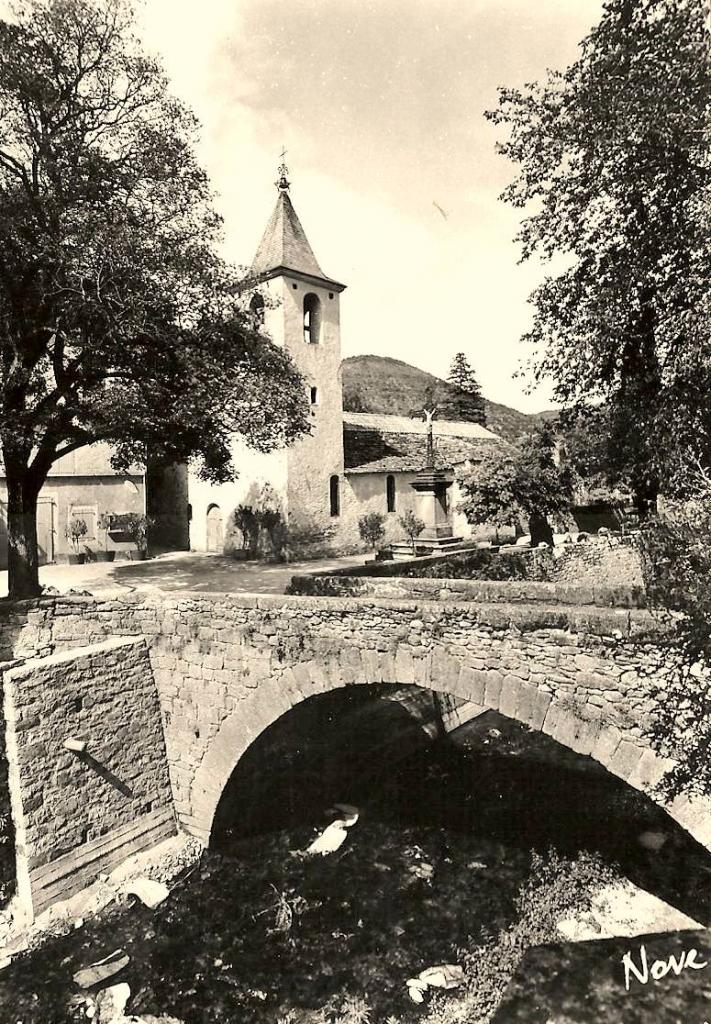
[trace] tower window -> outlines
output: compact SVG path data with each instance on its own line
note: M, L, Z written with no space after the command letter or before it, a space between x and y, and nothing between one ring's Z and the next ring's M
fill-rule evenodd
M321 318L321 303L319 297L313 293L309 293L305 295L303 303L303 320L304 342L311 344L318 344L320 340Z
M386 492L387 512L391 513L395 511L396 503L396 490L395 477L389 474L386 478Z
M330 479L329 489L330 495L330 514L332 517L336 517L340 515L340 483L338 475L333 475Z
M313 386L310 389L310 401L311 405L318 405L318 391L317 387Z

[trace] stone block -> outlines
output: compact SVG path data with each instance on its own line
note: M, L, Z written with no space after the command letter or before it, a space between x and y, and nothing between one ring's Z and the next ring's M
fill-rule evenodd
M396 651L395 658L395 673L398 682L405 684L412 683L415 677L414 659L411 650L405 644L399 644Z
M616 726L603 724L591 752L592 757L600 762L604 767L608 766L622 738L622 734Z
M471 668L466 665L462 667L460 675L460 692L469 700L476 704L481 705L485 705L485 696L487 673L478 669Z
M490 670L485 673L486 679L484 699L481 703L490 708L495 710L499 709L500 696L503 683L503 677L501 673L495 670Z
M499 706L500 713L510 718L515 718L517 710L520 690L522 686L522 682L518 677L509 674L504 677L500 695Z
M667 808L668 813L702 845L709 851L711 848L711 799L707 796L697 796L691 797L680 795L675 798Z
M628 784L646 793L651 793L667 772L671 770L675 763L672 759L663 757L651 749L645 749L637 765L627 780Z
M632 775L639 764L645 748L643 748L622 738L613 756L608 764L608 769L626 781Z
M570 712L560 701L552 700L546 713L541 729L541 731L555 739L556 734L564 730L567 724Z
M432 688L441 692L452 692L456 690L461 668L460 662L442 650L435 650L432 654L431 668Z

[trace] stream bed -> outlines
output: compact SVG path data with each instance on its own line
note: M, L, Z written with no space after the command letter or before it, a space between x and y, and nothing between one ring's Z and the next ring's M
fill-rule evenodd
M299 787L293 764L273 773L273 786L259 789L259 811L223 827L214 847L155 911L132 899L108 908L95 918L16 960L0 974L1 1024L60 1024L88 1020L86 995L71 980L76 970L121 948L131 957L128 965L112 982L127 981L132 993L125 1013L148 1020L172 1019L187 1024L382 1024L492 1020L522 1024L647 1024L702 1024L711 1017L711 969L692 971L625 992L621 956L644 940L623 938L573 944L534 927L529 938L521 922L530 907L553 919L566 913L569 877L593 891L597 882L624 877L707 925L711 909L711 859L658 808L585 759L561 753L492 713L463 726L448 738L420 745L397 758L392 750L380 773L331 775L328 793ZM444 962L477 972L477 993L464 989L426 995L421 1005L413 1002L405 983L424 969ZM302 853L338 812L326 813L334 784L342 801L357 804L359 815L339 850L327 856L307 857ZM706 932L677 932L647 939L651 960L693 945L711 960ZM242 778L240 794L255 792L255 779ZM311 778L318 777L318 755L311 750ZM654 850L639 837L657 836ZM458 1006L469 1006L464 1016L451 1013Z

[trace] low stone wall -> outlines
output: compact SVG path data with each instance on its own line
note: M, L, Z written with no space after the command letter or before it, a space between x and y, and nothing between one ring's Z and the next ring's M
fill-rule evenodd
M10 794L15 825L18 891L24 905L36 915L57 899L65 899L126 858L176 831L159 700L145 642L143 639L111 639L95 645L24 662L4 672L4 712L7 741ZM84 750L69 750L64 745L68 739L87 744Z
M458 579L500 581L531 581L614 588L636 593L635 604L641 607L644 584L640 557L635 537L608 534L587 537L573 543L559 545L553 548L482 548L472 547L442 555L434 555L404 560L370 561L361 566L350 566L321 576L342 577L445 579ZM319 592L317 588L307 592L299 577L299 583L289 591L294 593Z
M563 584L522 580L501 581L407 577L381 577L334 575L298 575L292 578L289 593L313 596L370 596L399 599L421 599L431 601L469 601L487 603L540 603L565 605L628 608L645 608L645 595L640 589L621 586Z
M549 582L633 588L641 593L644 587L641 558L635 537L616 534L590 537L583 542L557 547L548 552L540 551L535 552L545 579Z

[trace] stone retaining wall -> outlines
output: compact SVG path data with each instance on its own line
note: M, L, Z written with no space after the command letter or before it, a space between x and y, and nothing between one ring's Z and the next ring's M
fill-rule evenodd
M558 547L547 553L536 551L544 577L549 582L633 588L641 592L644 585L641 558L635 537L616 534L589 537L586 541Z
M442 578L349 576L336 574L329 575L308 575L292 577L289 593L313 596L371 596L402 599L422 599L432 601L470 601L486 603L545 603L552 605L639 608L645 607L645 595L641 590L622 586L565 584L522 580L498 581Z
M27 661L8 669L4 675L4 713L7 735L10 792L16 835L18 890L23 901L36 914L56 900L68 897L128 856L176 832L159 700L144 640L110 639L95 645ZM84 751L66 749L65 740L86 744Z
M641 605L644 585L640 555L635 537L616 534L602 534L549 548L506 547L501 549L472 547L442 555L434 555L411 559L378 562L370 561L361 566L350 566L321 576L344 578L360 577L379 578L388 577L430 579L462 579L488 581L532 581L611 588L635 593L637 604ZM316 581L318 574L310 577Z

